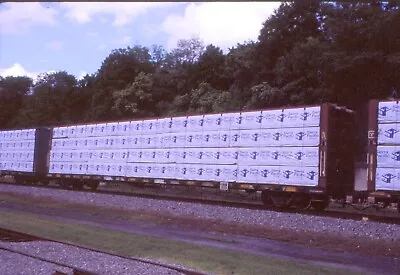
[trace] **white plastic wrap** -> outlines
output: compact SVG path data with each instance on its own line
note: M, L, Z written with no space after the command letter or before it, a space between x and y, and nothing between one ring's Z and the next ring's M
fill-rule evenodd
M378 144L400 144L400 135L399 130L400 132L400 127L398 123L391 123L389 124L378 124Z
M237 182L246 183L250 183L248 184L254 183L258 183L259 171L259 167L257 166L239 165L238 167Z
M264 129L260 131L259 142L260 147L274 146L315 146L319 145L319 138L320 132L319 127L309 127L304 129L302 128L294 128L272 129Z
M156 129L157 127L157 133L161 134L165 133L169 133L171 132L172 120L171 118L161 118L163 119L158 119L156 123L157 123Z
M239 129L241 124L242 119L240 113L223 113L222 112L220 129L223 130L235 129Z
M318 167L306 166L308 167L283 166L259 166L259 179L258 183L271 184L289 185L300 186L318 186Z
M185 133L187 128L188 120L187 116L183 116L185 117L173 117L172 119L172 123L170 129L171 132L174 133Z
M159 140L160 138L158 134L149 134L147 135L142 135L141 138L141 147L144 148L158 148L159 146L160 141Z
M204 115L198 115L194 116L188 116L188 120L186 132L199 132L203 131L204 119Z
M130 126L130 121L125 121L123 122L119 122L117 126L117 135L120 136L124 136L128 135L130 131L129 132Z
M185 147L202 147L202 142L203 136L202 132L186 132L185 141Z
M226 182L236 182L237 180L238 170L238 166L236 165L220 165L214 170L216 174L217 172L218 174L217 178L219 181Z
M98 125L94 124L88 124L87 126L86 124L85 131L85 137L91 137L96 136L96 128L97 130L96 126Z
M399 101L394 101L386 102L388 101L384 102L379 102L378 107L378 123L385 122L385 123L390 122L398 122L400 119L400 106Z
M311 166L317 166L319 162L319 151L318 147L269 147L265 148L239 148L239 157L238 164L261 165L278 165Z
M238 147L240 143L240 141L241 131L239 130L230 130L229 134L230 136L230 142L229 146L232 147Z
M129 135L139 135L143 133L142 131L143 129L143 122L141 121L131 121L130 124Z
M107 136L113 136L118 135L118 122L111 122L106 124L106 130Z
M262 112L260 111L254 111L252 112L243 112L241 113L241 117L242 121L241 122L240 129L260 129L261 127L262 119L263 121Z
M400 191L400 170L398 167L397 169L391 168L382 168L378 167L376 170L376 177L375 190L380 191L378 190L396 191Z
M221 126L222 118L221 114L210 114L208 115L204 115L204 118L203 131L217 131L221 129Z
M186 134L184 133L171 133L171 136L170 147L175 148L181 148L185 147L186 139Z
M107 134L107 125L106 123L102 123L100 124L96 124L95 129L95 135L99 137L106 136Z
M267 129L280 128L282 127L283 117L283 111L282 109L280 110L268 110L262 111L262 114L263 118L261 124L261 129Z
M151 119L147 120L143 120L142 129L142 133L145 134L156 134L157 132L157 119Z
M378 146L377 149L377 167L381 167L392 168L400 167L400 146Z
M300 116L303 121L303 127L320 126L321 107L319 106L315 106L317 107L306 107L304 111Z
M202 138L201 147L203 148L220 147L220 132L218 131L204 131L201 138ZM227 137L227 143L229 143L229 137ZM229 131L226 132L229 134Z
M219 145L215 147L218 147L222 148L226 147L230 147L231 138L231 134L229 130L222 130L218 133L219 141L216 145Z
M240 139L238 145L238 146L243 147L250 147L259 146L259 142L260 130L253 129L255 130L240 130Z

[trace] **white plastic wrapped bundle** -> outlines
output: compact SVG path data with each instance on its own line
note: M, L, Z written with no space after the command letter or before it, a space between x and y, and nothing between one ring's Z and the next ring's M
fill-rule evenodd
M110 122L112 123L107 123L106 126L106 130L107 136L113 136L118 135L118 122Z
M224 147L229 147L230 145L231 138L230 137L230 131L228 130L221 130L218 134L219 139L218 146L219 147L223 148Z
M107 125L106 123L102 123L100 124L96 124L96 127L95 132L96 136L100 137L105 136L108 134L107 131Z
M239 129L241 124L242 118L240 113L223 113L221 117L221 122L220 129L223 130L235 129Z
M172 120L171 118L161 118L163 119L158 119L156 123L157 124L156 129L157 127L157 133L163 134L164 133L169 133L171 132Z
M157 148L159 144L159 136L156 134L148 134L140 136L140 144L142 148Z
M177 165L175 164L170 163L168 164L162 164L160 168L160 173L159 171L160 178L169 179L174 179L176 178L177 170Z
M96 136L96 126L98 125L94 124L88 124L87 126L86 124L85 131L85 136L87 137L91 137Z
M386 122L398 122L400 119L400 106L399 101L391 101L389 102L379 102L378 107L378 123Z
M258 183L259 171L259 167L257 166L239 165L238 168L237 182L248 183Z
M68 131L67 136L70 138L77 137L78 135L77 126L68 126Z
M221 140L220 139L220 131L204 131L202 135L202 142L201 147L203 148L220 147ZM228 142L229 144L229 137L227 137ZM229 131L225 131L228 133L229 133Z
M202 147L203 139L203 133L201 132L186 132L186 136L185 147Z
M258 166L259 168L259 172L258 183L265 184L282 184L281 176L282 178L280 166Z
M261 125L261 129L269 129L280 128L282 127L283 119L283 111L282 109L280 110L268 110L262 111L262 115L263 117Z
M240 141L241 131L239 130L232 130L229 132L230 136L230 142L229 146L232 147L238 147L240 143Z
M400 169L398 168L384 168L378 167L376 170L376 177L375 190L379 191L379 190L400 191Z
M158 162L167 163L172 163L176 161L174 158L173 153L172 155L171 149L159 149L159 151L157 153L159 157L160 158L156 158L160 161Z
M241 114L242 120L240 125L240 129L260 129L263 118L262 113L261 111L255 111L251 112L242 112Z
M143 149L137 149L135 150L129 150L129 153L128 162L135 162L140 163L144 162L143 157Z
M302 120L303 120L303 127L319 126L320 125L321 107L319 106L315 107L306 107L303 113L300 115Z
M125 136L129 134L130 125L130 121L126 121L122 122L119 122L117 126L117 130L116 134L119 136Z
M139 135L143 133L142 131L143 129L143 121L139 120L141 121L131 121L130 126L130 135Z
M182 116L184 117L173 117L172 120L172 124L169 125L171 125L170 130L173 133L182 133L186 132L187 124L188 124L188 120L187 116Z
M204 117L204 115L198 115L194 116L188 116L187 131L190 132L199 132L203 131Z
M185 147L186 138L186 134L184 133L171 133L171 138L170 147L175 148L181 148Z
M157 119L150 119L148 120L143 120L142 127L142 134L156 134L157 132Z
M387 124L378 124L378 144L400 144L400 127L398 123L391 123Z
M259 179L259 183L278 184L284 185L307 186L318 186L318 167L316 166L301 167L289 166L259 166L260 175Z
M288 147L278 147L256 148L239 148L239 164L245 163L253 165L283 165L306 166L317 166L319 162L319 151L318 147Z
M377 149L377 167L381 167L392 168L400 167L400 146L396 145L398 146L378 146Z
M204 115L203 131L217 131L221 129L222 115L220 114L210 114L208 115Z

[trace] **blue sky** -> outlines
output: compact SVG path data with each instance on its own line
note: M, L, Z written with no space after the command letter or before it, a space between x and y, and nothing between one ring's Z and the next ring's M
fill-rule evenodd
M33 3L0 3L0 75L4 76L13 75L25 75L35 78L40 73L64 70L80 78L87 73L94 73L113 49L136 45L149 46L156 44L164 46L168 50L173 49L179 39L186 39L196 36L201 38L207 44L211 43L225 49L247 40L256 40L263 23L280 3L266 2L221 3L213 2L202 3L166 2L149 2L97 3L93 2Z

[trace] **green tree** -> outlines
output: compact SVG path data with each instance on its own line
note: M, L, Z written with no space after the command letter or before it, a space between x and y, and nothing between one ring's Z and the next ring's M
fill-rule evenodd
M0 128L4 128L11 127L15 126L16 119L21 108L24 97L28 94L33 83L32 79L28 77L13 77L9 76L4 78L0 77Z

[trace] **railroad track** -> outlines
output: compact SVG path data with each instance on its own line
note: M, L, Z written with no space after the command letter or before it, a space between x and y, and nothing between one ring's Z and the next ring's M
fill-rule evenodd
M342 211L338 208L334 210L317 211L312 209L306 210L302 210L291 208L278 208L264 205L261 201L254 198L243 201L244 195L241 196L242 201L232 199L232 198L227 199L220 196L217 198L205 198L201 195L193 196L178 194L177 193L171 194L156 192L149 193L147 192L132 192L116 190L115 189L107 190L102 189L94 191L87 189L80 190L73 190L77 192L94 193L103 194L146 198L166 200L181 202L191 202L211 205L240 208L256 210L266 210L285 213L294 213L313 216L328 217L353 220L365 220L390 224L400 224L400 215L390 216L386 216L381 214L346 212ZM44 185L17 184L6 182L0 182L0 184L16 185L37 187L49 189L71 190L58 186ZM345 205L353 208L357 210L360 210L358 206L352 203L332 202L342 207ZM379 207L368 206L363 209L370 207L375 208L377 212L381 209ZM249 197L255 194L250 194ZM184 186L178 188L185 188Z
M145 259L142 259L134 257L129 257L117 254L102 251L78 245L72 243L59 241L32 235L21 232L16 231L3 228L0 228L0 242L20 242L43 241L66 245L67 246L82 249L89 251L103 254L127 260L139 262L146 264L152 265L167 269L172 270L188 275L205 275L205 273L200 272L186 269L184 268L157 262ZM38 260L44 263L48 263L60 267L71 269L74 275L94 275L98 273L80 268L72 265L67 264L57 261L55 261L38 256L5 247L0 244L0 250L7 251L11 253L20 255ZM64 272L56 270L52 275L56 274L60 275L65 274L69 274ZM77 265L80 263L76 263Z

